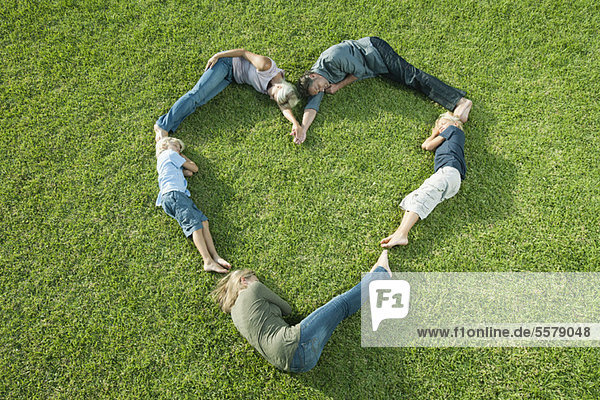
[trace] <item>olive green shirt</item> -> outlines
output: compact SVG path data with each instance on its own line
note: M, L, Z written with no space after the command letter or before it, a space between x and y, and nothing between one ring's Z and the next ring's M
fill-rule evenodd
M239 331L258 352L268 361L276 367L282 370L289 371L292 360L300 339L300 324L291 326L281 317L292 312L289 304L260 282L254 282L240 292L231 312L233 323Z

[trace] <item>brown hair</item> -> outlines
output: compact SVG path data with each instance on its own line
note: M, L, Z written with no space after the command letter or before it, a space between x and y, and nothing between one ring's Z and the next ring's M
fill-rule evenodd
M302 97L307 97L310 95L308 91L314 80L314 79L309 76L313 73L310 71L306 71L299 79L296 86L298 91Z

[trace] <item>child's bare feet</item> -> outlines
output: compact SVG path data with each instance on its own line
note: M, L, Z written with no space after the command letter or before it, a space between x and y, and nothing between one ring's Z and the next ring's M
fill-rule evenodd
M466 123L468 119L468 116L473 104L472 101L464 97L459 100L453 112L456 116L458 116L462 123Z
M168 136L168 132L165 130L161 128L156 124L154 125L155 137L155 141L157 142L164 138Z
M207 263L204 264L204 271L210 272L225 273L229 272L229 268L225 268L213 260L212 260Z
M397 245L407 245L408 241L407 236L404 236L397 232L396 233L381 240L380 243L381 247L387 248L391 248Z
M222 258L218 256L215 259L216 263L223 267L227 269L229 269L231 268L231 264Z

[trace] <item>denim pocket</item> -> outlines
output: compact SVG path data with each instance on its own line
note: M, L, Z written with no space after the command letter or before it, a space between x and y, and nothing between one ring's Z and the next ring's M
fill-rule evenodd
M309 371L311 369L315 367L319 358L320 354L318 347L317 338L315 337L306 342L302 344L303 352L304 363L303 368L303 372Z
M293 372L303 372L304 362L304 351L303 347L299 344L294 354L290 367L290 371Z
M317 363L320 356L320 352L318 346L318 338L313 338L309 340L299 344L297 349L294 355L290 368L291 372L306 372L310 370L315 367Z

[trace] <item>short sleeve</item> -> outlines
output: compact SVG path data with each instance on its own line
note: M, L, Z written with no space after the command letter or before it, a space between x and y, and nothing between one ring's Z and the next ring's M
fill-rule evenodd
M452 125L452 126L447 127L444 131L440 133L440 136L448 140L450 139L458 128L457 127Z
M285 77L285 71L277 67L276 63L273 59L269 58L270 62L271 62L271 66L268 70L264 71L261 71L257 70L257 74L265 79L271 80L274 76L281 72L284 77Z
M362 62L354 57L349 57L341 60L341 64L339 67L340 70L346 73L346 75L352 75L359 79L361 79L368 74Z
M321 101L325 93L321 92L316 95L313 96L309 96L307 105L305 106L305 110L308 109L314 109L315 111L319 111Z
M168 160L172 163L178 168L182 167L182 165L187 161L181 155L176 152L172 150L166 150L169 152L168 156Z

